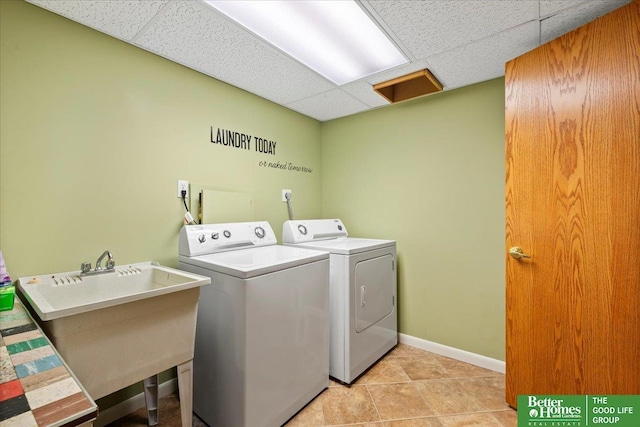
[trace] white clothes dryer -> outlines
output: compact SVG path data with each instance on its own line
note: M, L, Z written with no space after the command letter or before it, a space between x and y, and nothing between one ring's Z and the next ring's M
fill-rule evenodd
M349 237L345 226L338 218L327 220L294 220L286 221L283 226L283 244L292 246L330 252L330 376L348 385L396 345L398 339L397 328L396 293L397 289L396 260L396 242L392 240L365 239Z
M179 238L179 268L211 278L211 285L202 289L198 307L194 362L193 407L196 414L211 427L275 427L283 424L329 385L329 255L325 252L276 245L276 237L268 222L258 222L183 226Z

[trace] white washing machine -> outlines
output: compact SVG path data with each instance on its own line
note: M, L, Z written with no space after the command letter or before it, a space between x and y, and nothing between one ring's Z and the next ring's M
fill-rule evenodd
M194 412L211 427L239 427L280 426L328 386L329 344L329 254L313 250L276 245L276 237L268 222L256 222L183 226L179 238L179 268L211 278L211 285L202 288L199 301L195 341L193 403Z
M397 321L396 298L397 283L396 266L396 242L391 240L366 239L349 237L345 226L338 218L328 220L296 220L286 221L283 226L283 244L292 246L330 252L330 375L341 382L349 384L390 350L397 345Z

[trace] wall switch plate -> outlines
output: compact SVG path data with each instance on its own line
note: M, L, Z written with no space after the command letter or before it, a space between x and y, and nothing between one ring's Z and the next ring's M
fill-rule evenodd
M182 190L186 191L186 198L189 198L189 184L187 180L178 180L177 183L177 196L178 198L182 198Z
M292 196L292 191L289 189L283 189L282 192L282 201L285 202L287 201L287 193L289 197L290 200Z

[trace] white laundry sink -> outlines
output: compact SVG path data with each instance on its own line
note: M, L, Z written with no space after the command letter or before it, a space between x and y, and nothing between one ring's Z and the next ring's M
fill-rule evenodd
M79 271L20 278L18 283L20 289L42 321L46 321L144 299L197 287L210 283L210 278L205 277L162 266L151 262L140 263L115 267L115 271L92 275L83 276Z
M94 400L176 366L189 366L193 358L199 287L211 283L209 278L148 262L115 267L115 272L83 276L79 271L22 278L18 279L18 287L41 320L41 325L58 351ZM190 368L184 379L190 384Z

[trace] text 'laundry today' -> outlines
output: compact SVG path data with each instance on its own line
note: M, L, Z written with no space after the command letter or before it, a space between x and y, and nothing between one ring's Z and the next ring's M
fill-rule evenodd
M257 152L274 155L276 154L276 141L266 139L234 131L218 128L214 137L214 128L211 126L211 143L218 144L225 146L247 150L251 150L252 140L254 149Z

